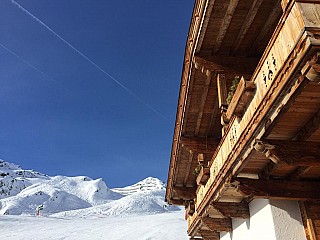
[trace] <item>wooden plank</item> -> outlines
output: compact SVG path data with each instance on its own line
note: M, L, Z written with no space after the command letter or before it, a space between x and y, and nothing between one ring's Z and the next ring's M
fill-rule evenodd
M239 191L246 195L252 196L256 198L278 199L297 200L320 200L320 182L299 181L281 180L261 180L242 178L235 178L235 183Z
M216 38L215 42L213 46L213 53L214 53L218 51L221 45L226 34L228 28L232 19L233 15L238 4L239 0L231 0L228 7L226 11L226 13L221 24L220 29L219 27L219 32Z
M223 232L221 231L228 232L232 231L232 227L231 220L230 218L215 218L205 217L201 217L201 220L203 224L204 224L212 231Z
M210 205L222 214L224 217L229 218L235 218L248 219L250 218L249 207L247 203L240 203L220 202L212 202Z
M234 42L235 44L232 50L234 55L236 53L243 39L247 33L258 11L263 1L264 0L254 0L243 24L239 32L239 33Z

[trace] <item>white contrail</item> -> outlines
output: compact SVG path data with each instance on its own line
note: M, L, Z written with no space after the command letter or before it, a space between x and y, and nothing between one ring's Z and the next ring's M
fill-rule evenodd
M44 72L42 71L41 70L30 63L22 58L14 52L2 44L0 42L0 46L8 52L13 55L25 64L29 66L31 68L35 70L46 77L66 90L69 90L64 87L66 86L64 86L59 82L54 79Z
M20 4L13 0L10 1L29 16L30 16L44 27L64 43L81 56L95 67L104 74L111 79L122 88L151 110L159 116L165 120L167 120L167 118L153 107L149 104L146 102L131 90L116 79L108 73L93 61L88 57L72 45L58 34L42 21L23 7Z

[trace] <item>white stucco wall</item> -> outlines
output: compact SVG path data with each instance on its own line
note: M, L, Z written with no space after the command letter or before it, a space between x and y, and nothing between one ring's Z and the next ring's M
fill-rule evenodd
M240 219L232 219L232 223L233 231L229 233L221 233L221 240L294 240L306 240L303 227L298 204L294 201L278 201L263 199L254 199L249 205L250 215L250 219L246 220Z
M306 238L300 211L299 206L297 201L270 200L271 209L272 211L274 224L275 228L276 238L278 240L291 240L295 239L300 240L306 240Z

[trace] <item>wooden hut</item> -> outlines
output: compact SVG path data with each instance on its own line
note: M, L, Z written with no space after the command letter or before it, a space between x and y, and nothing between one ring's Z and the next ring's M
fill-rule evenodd
M320 239L320 57L320 0L196 0L192 16L185 52L169 170L166 198L169 204L182 205L186 206L186 217L190 239L221 240L256 239L281 240L304 239L313 240Z

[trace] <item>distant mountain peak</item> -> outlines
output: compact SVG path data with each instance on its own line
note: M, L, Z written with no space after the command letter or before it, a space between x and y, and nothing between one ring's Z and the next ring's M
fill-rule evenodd
M114 188L112 189L113 191L121 194L126 196L142 192L149 191L160 190L164 190L166 186L164 182L163 182L157 178L152 177L148 177L130 186L125 187L121 188Z

